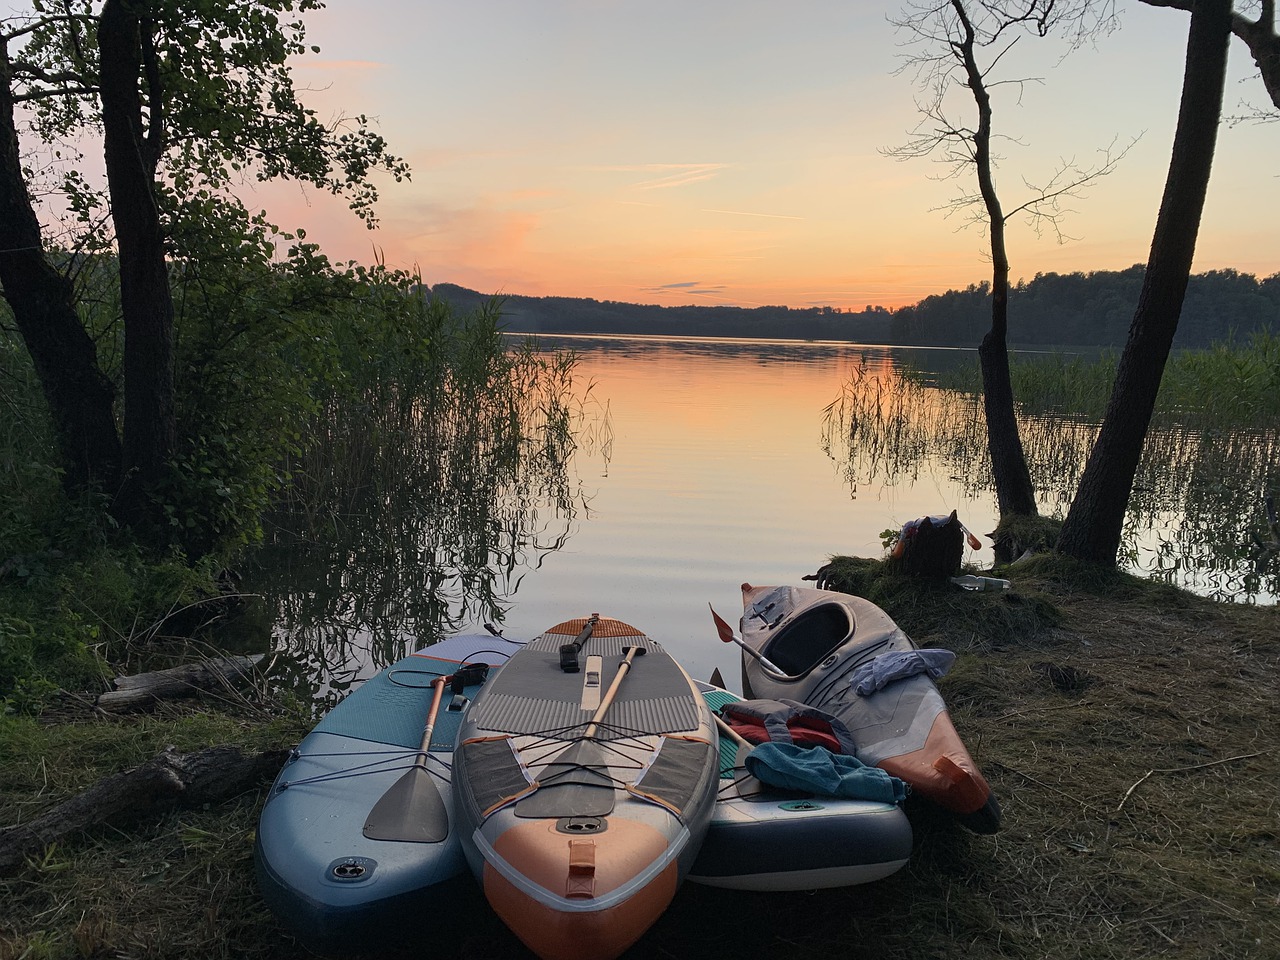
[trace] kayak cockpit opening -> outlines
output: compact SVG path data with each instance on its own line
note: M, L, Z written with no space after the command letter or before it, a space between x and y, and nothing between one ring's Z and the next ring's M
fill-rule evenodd
M836 602L817 604L804 611L770 638L761 653L793 679L804 676L825 659L836 652L853 634L855 624L851 611L843 604Z

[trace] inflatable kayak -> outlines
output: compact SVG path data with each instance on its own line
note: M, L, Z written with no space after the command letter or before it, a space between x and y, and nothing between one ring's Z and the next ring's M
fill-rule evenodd
M594 616L558 624L524 646L478 691L466 713L453 763L454 805L468 862L494 911L531 950L545 960L611 960L635 942L664 911L692 865L709 824L719 782L719 752L713 717L690 677L662 647L625 622Z
M955 657L948 651L920 650L883 610L863 598L837 592L791 586L757 587L744 583L741 628L743 687L747 699L796 700L839 718L855 743L857 759L904 780L913 791L954 814L961 823L978 833L993 833L1000 827L999 803L956 731L934 680Z
M857 885L883 879L906 864L912 849L913 837L910 822L898 804L771 788L745 772L737 741L722 730L720 787L710 826L688 880L705 885L756 891L792 891ZM698 686L712 710L718 711L743 699L730 692L699 680Z
M423 915L438 915L470 888L450 791L450 764L465 705L481 688L483 671L467 665L499 665L521 649L521 645L498 637L481 635L452 637L398 661L363 683L325 716L292 753L272 787L260 817L255 844L256 871L262 896L282 922L311 948L328 953L375 949L409 935L420 936ZM444 683L442 678L460 675L457 682Z

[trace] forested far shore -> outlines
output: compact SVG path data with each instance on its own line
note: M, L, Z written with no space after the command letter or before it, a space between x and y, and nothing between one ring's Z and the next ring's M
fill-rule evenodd
M516 333L615 334L822 340L911 345L976 346L991 324L990 286L984 281L962 290L950 290L898 309L871 305L858 312L831 307L661 306L585 298L500 295L504 329ZM1145 266L1138 264L1125 270L1067 274L1045 273L1011 286L1008 340L1019 345L1057 345L1118 347L1124 344L1142 286ZM1280 272L1262 279L1230 269L1191 275L1174 347L1195 348L1246 336L1259 329L1280 330ZM458 308L470 309L490 300L492 296L442 281L431 290Z

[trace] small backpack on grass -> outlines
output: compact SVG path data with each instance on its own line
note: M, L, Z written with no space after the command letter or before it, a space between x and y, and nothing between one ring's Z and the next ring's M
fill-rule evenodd
M919 578L944 580L958 574L961 568L963 550L967 531L958 519L957 512L953 510L949 516L932 516L910 521L903 525L894 547L885 565L895 572Z

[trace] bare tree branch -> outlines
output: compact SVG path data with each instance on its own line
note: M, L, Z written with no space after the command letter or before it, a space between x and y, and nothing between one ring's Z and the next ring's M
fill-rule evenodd
M1072 239L1062 232L1062 218L1069 212L1060 206L1063 198L1080 196L1081 188L1112 173L1141 137L1132 138L1122 149L1115 150L1116 140L1101 150L1102 160L1096 167L1080 168L1074 160L1064 161L1048 182L1040 187L1024 178L1024 185L1032 194L1031 198L1007 212L1006 221L1020 215L1026 214L1028 224L1039 237L1046 226L1052 229L1059 243Z
M917 85L931 93L927 100L917 99L917 108L923 119L904 144L882 150L885 155L901 160L933 157L948 170L935 179L960 179L971 171L978 171L979 191L960 190L942 209L947 217L960 213L968 223L990 228L996 216L1002 228L1012 217L1024 215L1037 236L1049 228L1060 243L1072 239L1060 228L1067 211L1060 205L1063 198L1081 196L1085 187L1114 171L1138 138L1117 152L1115 140L1101 151L1102 161L1094 167L1082 167L1073 160L1063 162L1040 188L1024 176L1023 185L1032 195L1004 213L995 192L994 180L983 189L981 169L984 163L994 172L1004 158L991 149L996 140L1019 142L1011 137L996 135L988 123L984 131L982 116L991 109L990 94L999 87L1018 86L1020 103L1023 87L1044 82L1038 77L992 79L993 71L1019 40L1010 31L1024 28L1042 37L1065 26L1068 44L1076 47L1089 30L1095 33L1115 28L1114 5L1084 0L1065 4L1055 0L971 0L967 3L915 3L894 25L912 36L907 45L920 48L896 72L914 69ZM979 124L976 129L950 119L945 105L954 88L962 85L971 91L979 107ZM988 63L979 65L975 56L979 50L993 51Z

